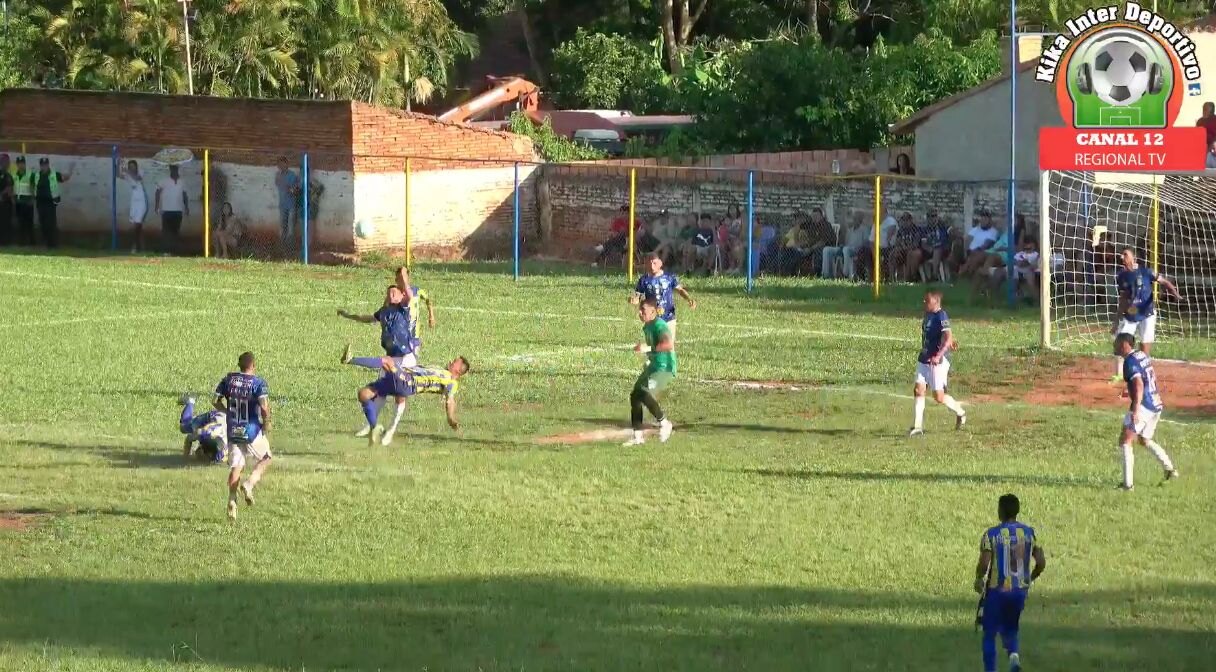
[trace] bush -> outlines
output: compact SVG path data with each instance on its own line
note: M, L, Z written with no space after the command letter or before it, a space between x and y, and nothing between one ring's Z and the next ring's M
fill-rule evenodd
M516 112L511 115L509 122L509 130L513 133L529 137L533 140L535 148L544 160L550 162L563 162L604 159L604 153L582 144L577 143L556 133L548 119L538 128L524 113Z
M666 81L665 74L657 59L646 45L616 34L592 33L580 28L574 38L563 43L554 51L551 72L554 102L562 109L627 109L637 112L649 112L658 101L653 99L654 89Z

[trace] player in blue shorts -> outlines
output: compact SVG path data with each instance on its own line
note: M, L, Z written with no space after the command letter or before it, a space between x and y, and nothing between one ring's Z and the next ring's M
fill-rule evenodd
M183 448L183 454L187 459L192 455L194 444L198 443L197 455L199 459L221 464L226 458L226 449L227 433L225 412L214 410L195 416L195 398L184 395L179 401L183 407L179 422L179 430L186 435Z
M270 464L272 457L268 437L271 426L271 419L267 383L255 373L255 359L252 352L244 352L238 359L239 372L228 373L215 388L215 409L225 411L227 419L230 472L228 478L229 495L228 518L236 520L238 491L243 494L247 505L254 505L254 489ZM246 462L246 455L255 460L255 465L248 479L242 484L240 478Z
M695 310L696 303L675 275L664 271L662 258L657 254L650 254L647 258L647 266L648 272L640 277L629 302L638 307L643 301L652 300L659 306L659 318L666 323L673 345L676 339L676 311L673 293L678 294L688 302L689 308Z
M446 369L419 367L405 368L389 357L382 358L383 376L359 390L357 397L363 409L368 426L373 428L369 436L369 445L374 445L377 441L386 446L390 444L409 397L422 393L434 393L443 395L448 423L452 429L458 429L455 396L459 388L459 379L470 370L469 361L461 355L447 365ZM377 425L379 412L388 396L396 399L398 411L392 426L385 431Z
M1138 265L1134 250L1126 247L1120 255L1121 270L1116 274L1119 297L1118 308L1111 335L1132 334L1140 341L1140 351L1147 355L1151 353L1151 348L1154 341L1157 316L1155 308L1154 285L1159 284L1178 300L1182 299L1177 287L1168 279L1154 270ZM1116 383L1123 378L1123 359L1119 358L1116 365L1116 375L1111 380Z
M1020 672L1021 668L1018 636L1020 619L1031 585L1046 569L1046 557L1033 528L1017 521L1020 505L1018 498L1012 494L1005 494L998 499L999 525L987 529L981 538L979 559L976 568L975 589L981 596L981 612L976 618L983 628L983 662L985 672L997 672L996 639L998 633L1008 654L1010 672ZM1032 557L1035 565L1029 568Z
M966 423L966 414L963 408L947 391L948 374L950 369L949 352L957 347L952 335L949 317L942 307L942 292L930 289L924 296L924 314L922 322L922 347L919 353L914 388L914 423L909 433L909 437L923 435L923 422L926 403L926 389L932 388L935 400L956 414L956 429L961 429Z
M396 284L387 287L385 301L382 307L371 315L356 315L343 310L338 311L339 316L356 321L369 324L378 323L381 328L381 344L387 356L394 359L397 366L403 368L418 366L416 348L421 344L415 335L416 326L405 294ZM381 357L352 357L349 343L341 356L342 363L368 368L381 369ZM372 431L373 427L368 425L355 434L359 437L368 436ZM394 421L394 427L400 420L400 414ZM404 412L403 408L399 407L398 412Z
M1123 362L1122 377L1127 386L1127 393L1130 400L1129 409L1124 418L1120 439L1120 446L1123 457L1123 479L1122 488L1129 491L1133 489L1134 461L1132 442L1138 438L1140 444L1149 449L1164 469L1165 481L1176 479L1179 475L1169 456L1161 446L1153 440L1164 407L1151 359L1144 351L1134 351L1134 338L1131 334L1121 333L1115 337L1114 352Z

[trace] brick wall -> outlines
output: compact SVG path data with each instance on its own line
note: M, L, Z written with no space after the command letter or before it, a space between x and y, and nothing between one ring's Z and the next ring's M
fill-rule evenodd
M832 174L834 161L842 174L886 173L894 162L894 157L901 153L913 157L913 148L909 146L897 146L869 151L850 149L718 155L679 159L658 158L646 159L618 159L590 162L599 165L708 167L795 172L820 175Z
M531 162L537 160L531 139L509 133L440 121L433 117L354 102L351 106L353 134L352 149L356 157L355 172L391 172L404 170L404 157L417 157L412 162L412 169L418 171L473 168L509 165L516 161Z

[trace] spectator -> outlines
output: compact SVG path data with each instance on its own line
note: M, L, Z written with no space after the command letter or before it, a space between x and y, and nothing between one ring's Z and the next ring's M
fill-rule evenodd
M945 221L941 219L936 209L930 209L926 220L927 236L927 244L925 251L930 275L943 282L947 279L946 271L948 270L952 245L951 228Z
M1216 140L1209 142L1208 150L1205 161L1205 169L1212 170L1216 169Z
M976 298L977 293L982 292L987 295L1002 285L1006 277L1006 258L1010 245L1011 233L1007 228L1004 232L997 231L998 236L995 242L987 252L975 273L975 281L972 286L972 301Z
M762 224L757 216L753 223L753 230L758 238L752 262L754 273L763 272L776 272L780 269L781 241L776 227L770 224Z
M778 265L778 274L791 276L798 275L804 261L808 258L810 250L809 223L806 219L800 216L786 234L779 254Z
M911 176L915 175L909 155L905 153L899 153L896 158L895 165L891 172L898 175L904 175Z
M900 269L904 270L904 279L911 281L913 277L908 273L909 265L909 260L913 257L912 253L919 250L923 236L922 228L915 225L911 213L905 212L900 215L889 254L887 270L892 280L900 279Z
M677 264L679 255L679 242L677 225L673 217L664 209L649 229L656 242L654 253L659 255L665 266L674 268Z
M278 170L275 177L275 183L277 192L282 241L285 243L293 239L300 206L301 183L299 175L290 169L286 156L279 156L278 161Z
M1015 266L1015 278L1019 285L1019 289L1025 289L1024 296L1032 302L1037 304L1039 293L1039 254L1036 241L1027 240L1020 251L1016 253L1014 258Z
M129 160L124 168L121 168L122 164L119 160L120 171L119 176L127 182L130 190L129 221L133 234L133 244L131 252L136 253L144 251L143 225L148 209L147 196L143 178L139 171L138 163L134 160Z
M873 278L872 273L874 242L874 229L871 223L867 219L866 226L866 244L863 249L859 248L855 251L854 257L858 278ZM898 224L896 218L888 212L881 222L879 228L879 243L880 255L882 259L887 259L894 242L895 233L898 229Z
M15 169L12 173L13 179L14 213L17 226L16 240L19 245L33 245L35 241L34 226L35 196L34 175L26 170L26 157L18 156L15 162Z
M593 267L604 263L612 255L623 256L627 250L629 225L629 205L622 205L617 216L612 220L609 237L601 244L596 246L595 250L598 254ZM641 227L641 222L640 218L635 217L635 235Z
M233 253L239 245L245 234L246 228L244 224L234 213L233 208L230 202L224 202L220 209L219 220L212 234L216 256L222 258L232 258Z
M1000 234L993 226L991 215L985 210L980 211L978 225L971 228L967 233L967 256L959 271L960 276L967 277L973 275L985 264L989 252L995 244Z
M10 156L5 153L0 153L0 245L9 245L14 239L13 221L14 215L14 181L10 166Z
M1205 147L1211 147L1216 140L1216 103L1208 101L1203 104L1201 118L1197 120L1196 126L1204 128L1206 133L1205 140Z
M702 213L699 222L694 229L686 251L685 266L687 272L692 272L703 269L708 271L712 270L716 252L715 233L711 216L707 213Z
M816 207L812 211L807 227L809 246L808 256L811 263L812 272L821 270L825 249L838 245L839 235L836 229L825 216L821 208Z
M735 237L732 233L730 227L729 218L725 216L719 220L715 233L716 237L715 241L719 251L720 261L721 266L729 273L734 272L737 256L736 258L734 247L736 243Z
M185 217L189 215L189 204L185 186L180 177L178 165L170 165L169 170L169 175L158 184L155 194L155 209L161 215L162 231L162 253L171 254L177 250L182 225Z
M67 174L60 173L51 169L49 157L42 157L39 161L39 173L34 177L35 185L35 202L43 243L49 248L57 247L58 239L57 208L61 201L60 184L70 180L72 171L70 167Z
M862 213L855 213L849 228L841 230L839 237L840 245L824 248L821 272L821 278L835 278L835 260L840 257L842 263L842 277L855 280L857 276L856 271L855 258L858 253L864 254L868 247L866 243L867 231L866 222Z

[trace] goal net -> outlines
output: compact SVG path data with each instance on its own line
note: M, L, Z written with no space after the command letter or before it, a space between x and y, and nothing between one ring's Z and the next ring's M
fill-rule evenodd
M1178 287L1184 299L1178 302L1158 286L1156 290L1157 326L1154 355L1184 359L1211 359L1216 352L1216 176L1185 174L1156 175L1119 173L1049 171L1043 174L1041 188L1041 216L1046 222L1045 238L1051 249L1043 251L1043 264L1051 269L1050 301L1043 305L1044 342L1064 349L1095 354L1108 354L1118 302L1116 275L1119 267L1118 255L1125 247L1135 250L1139 262L1172 280Z

